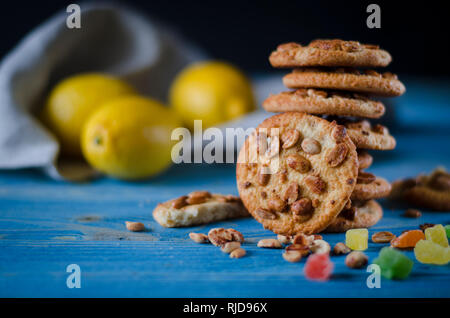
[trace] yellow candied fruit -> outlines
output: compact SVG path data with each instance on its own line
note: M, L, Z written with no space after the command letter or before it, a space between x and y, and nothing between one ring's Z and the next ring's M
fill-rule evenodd
M355 250L362 251L367 249L368 247L368 230L366 229L351 229L346 232L346 245L353 250Z
M444 226L440 224L437 224L436 226L430 227L425 230L425 236L426 240L432 241L444 247L448 247L449 245L448 240Z
M444 247L430 240L420 240L416 245L414 249L414 253L417 260L422 263L429 264L444 265L450 262L450 247Z

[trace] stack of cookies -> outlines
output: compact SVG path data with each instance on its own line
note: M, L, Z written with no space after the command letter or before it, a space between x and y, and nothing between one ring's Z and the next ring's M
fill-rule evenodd
M385 113L384 105L370 96L401 96L405 91L405 87L393 73L378 73L370 68L386 67L391 61L391 55L377 46L361 44L353 41L331 40L315 40L305 47L295 43L282 44L270 56L270 65L280 68L295 68L292 72L283 77L283 84L293 90L269 96L262 105L267 111L281 113L265 120L246 141L239 154L237 169L237 185L243 203L256 220L277 234L292 235L302 232L308 234L324 231L333 232L343 232L349 229L369 227L375 224L382 218L383 212L381 207L374 199L386 197L392 188L386 180L364 171L372 164L372 157L366 150L392 150L397 143L385 126L371 124L366 118L377 119Z

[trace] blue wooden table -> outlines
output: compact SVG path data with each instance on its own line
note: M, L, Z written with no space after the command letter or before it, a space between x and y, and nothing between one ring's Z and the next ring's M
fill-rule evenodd
M32 170L0 172L0 297L450 297L450 266L423 265L415 261L411 277L404 281L382 280L380 289L371 289L366 286L367 273L365 269L353 270L344 266L344 257L332 257L335 267L332 279L325 283L312 282L305 279L303 273L304 261L294 264L285 262L281 256L282 250L257 249L256 244L259 239L275 236L251 218L235 220L191 228L170 229L162 228L152 219L151 212L157 203L195 190L204 189L214 192L237 194L235 183L234 165L192 165L174 165L169 171L153 180L137 183L128 183L106 178L83 184L75 184L53 181L38 171ZM391 180L430 171L438 165L450 166L450 82L410 80L406 83L408 90L406 95L395 100L396 129L391 129L398 142L397 148L390 152L373 152L376 161L369 171ZM243 259L232 259L212 245L198 245L187 238L190 231L206 233L211 227L234 227L243 233L246 239L244 247L249 253ZM381 200L386 214L379 224L369 230L369 235L377 231L387 230L399 235L403 230L416 228L423 223L435 223L450 224L450 214L425 211L420 219L408 219L401 216L406 207ZM77 263L81 269L81 288L68 289L66 266ZM150 229L143 233L132 233L125 230L124 221L141 221ZM327 234L323 236L331 245L344 240L344 234ZM383 245L370 243L367 254L372 261ZM414 260L413 252L407 250L406 255Z

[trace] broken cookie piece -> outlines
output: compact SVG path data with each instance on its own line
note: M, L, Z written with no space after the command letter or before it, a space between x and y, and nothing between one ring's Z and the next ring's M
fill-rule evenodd
M206 191L196 191L184 196L161 203L157 205L153 212L154 219L161 225L165 227L184 227L210 223L238 217L248 217L249 214L243 205L239 197L231 195L213 194Z

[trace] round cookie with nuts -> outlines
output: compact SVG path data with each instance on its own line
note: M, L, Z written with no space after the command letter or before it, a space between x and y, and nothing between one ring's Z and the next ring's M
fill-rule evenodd
M388 129L384 126L379 124L372 126L370 122L366 120L363 120L355 122L350 122L350 121L343 123L347 130L349 136L355 145L359 149L386 150L393 150L396 146L396 141L394 137L390 134Z
M359 149L356 151L358 152L359 170L367 169L368 168L372 165L373 161L373 158L367 151Z
M255 219L277 234L292 235L301 232L307 234L316 233L326 228L344 207L354 189L358 172L358 160L355 146L347 135L344 127L315 116L297 112L288 112L270 117L261 123L253 134L249 136L240 151L236 172L238 189L243 203Z
M297 111L311 114L324 115L347 116L353 117L378 118L384 114L385 108L381 102L369 99L366 95L345 92L310 89L303 88L294 91L284 92L269 96L263 103L263 107L266 111L273 112L278 112Z
M387 51L380 49L377 45L364 44L354 41L345 41L337 39L332 40L320 39L312 42L306 46L292 42L279 45L275 51L271 53L269 60L273 67L291 68L309 66L321 66L334 67L338 66L355 67L384 67L388 65L392 59L390 55Z
M351 197L352 200L368 200L386 197L390 194L391 188L391 184L386 180L384 178L378 177L369 172L359 171L357 182Z
M344 209L332 223L328 226L324 232L334 233L338 233L345 232L350 229L365 228L371 227L377 223L381 219L383 215L383 211L381 206L374 200L363 202L353 202L349 209Z
M396 75L388 72L381 74L373 70L367 70L361 71L356 69L342 68L327 69L319 68L298 68L283 77L283 82L286 87L291 88L310 88L340 90L349 91L384 96L400 96L406 91L405 86L398 79Z

